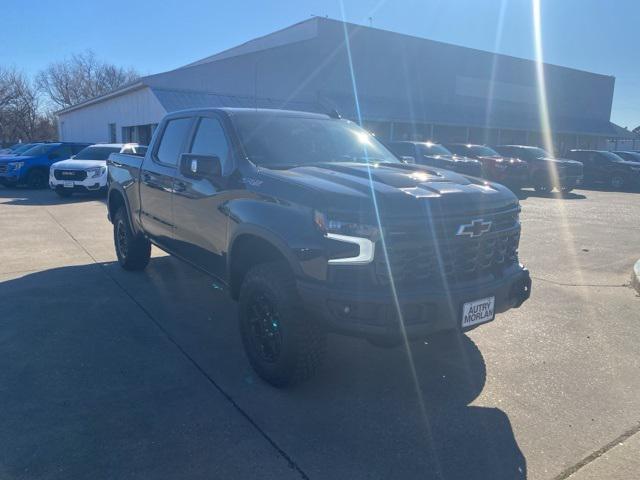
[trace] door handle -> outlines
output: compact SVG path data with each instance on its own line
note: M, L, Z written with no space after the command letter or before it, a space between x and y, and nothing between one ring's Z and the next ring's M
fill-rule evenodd
M177 192L183 192L185 191L187 187L185 183L181 181L177 181L175 182L174 183L174 191Z
M151 177L149 173L145 172L143 172L142 177L143 182L145 183L149 183L151 179Z

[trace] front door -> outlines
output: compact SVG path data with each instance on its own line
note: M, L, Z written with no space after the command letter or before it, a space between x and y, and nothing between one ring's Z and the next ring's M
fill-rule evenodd
M151 238L159 244L172 250L173 228L173 184L177 169L178 159L184 151L188 135L193 121L193 117L182 117L168 120L150 157L151 161L144 161L140 174L141 220L144 229Z
M230 195L230 175L233 170L233 158L229 141L222 123L216 115L200 117L191 143L187 149L189 153L217 156L221 161L222 175L214 179L190 178L177 173L174 189L174 214L176 251L181 256L219 278L225 278L226 263L227 227L228 218L224 210L225 203Z

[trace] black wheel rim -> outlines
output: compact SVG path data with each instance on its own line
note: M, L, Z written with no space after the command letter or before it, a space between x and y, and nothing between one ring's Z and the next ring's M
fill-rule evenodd
M271 363L276 362L280 356L282 348L282 335L280 317L274 303L263 293L256 293L250 300L247 306L247 312L249 332L251 341L253 348L262 360Z
M117 223L116 234L116 241L119 254L122 259L126 259L128 251L128 246L126 233L125 228L121 221Z

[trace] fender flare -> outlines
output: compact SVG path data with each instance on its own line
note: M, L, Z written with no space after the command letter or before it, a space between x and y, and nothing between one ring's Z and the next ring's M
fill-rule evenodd
M107 216L110 222L113 223L114 219L111 214L110 203L115 191L121 197L123 201L124 207L127 213L127 218L130 227L133 233L136 234L140 233L141 230L137 224L131 217L131 210L128 197L120 185L114 186L113 185L108 189L107 204Z
M251 235L267 242L273 246L286 260L295 276L302 276L302 269L299 261L290 247L282 238L272 231L262 226L254 224L242 224L237 227L229 238L226 271L231 272L232 261L233 257L233 250L238 238L244 235Z

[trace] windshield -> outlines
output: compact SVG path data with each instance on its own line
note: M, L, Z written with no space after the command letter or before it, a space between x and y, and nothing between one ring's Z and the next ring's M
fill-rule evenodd
M80 151L74 158L74 160L107 160L111 153L116 153L120 152L120 147L91 146Z
M24 144L12 149L12 153L17 155L23 153L38 144Z
M453 154L447 149L441 145L428 142L419 144L419 148L420 152L424 155L447 155L449 156Z
M548 157L553 157L543 149L536 147L525 147L509 146L505 146L498 149L504 154L529 160L530 160Z
M492 157L496 157L501 155L491 148L486 146L475 145L468 147L470 152L474 155L481 156Z
M277 168L333 162L369 162L400 163L398 159L370 134L353 123L327 118L316 118L296 116L270 116L238 115L234 121L248 157L256 165Z
M623 160L636 162L640 162L640 153L632 152L612 152L615 154Z
M47 153L59 144L40 144L24 151L21 155L26 156L38 156L43 155Z
M622 162L624 161L621 157L614 153L606 151L602 151L601 153L600 151L600 158L604 160L605 159L611 162Z

